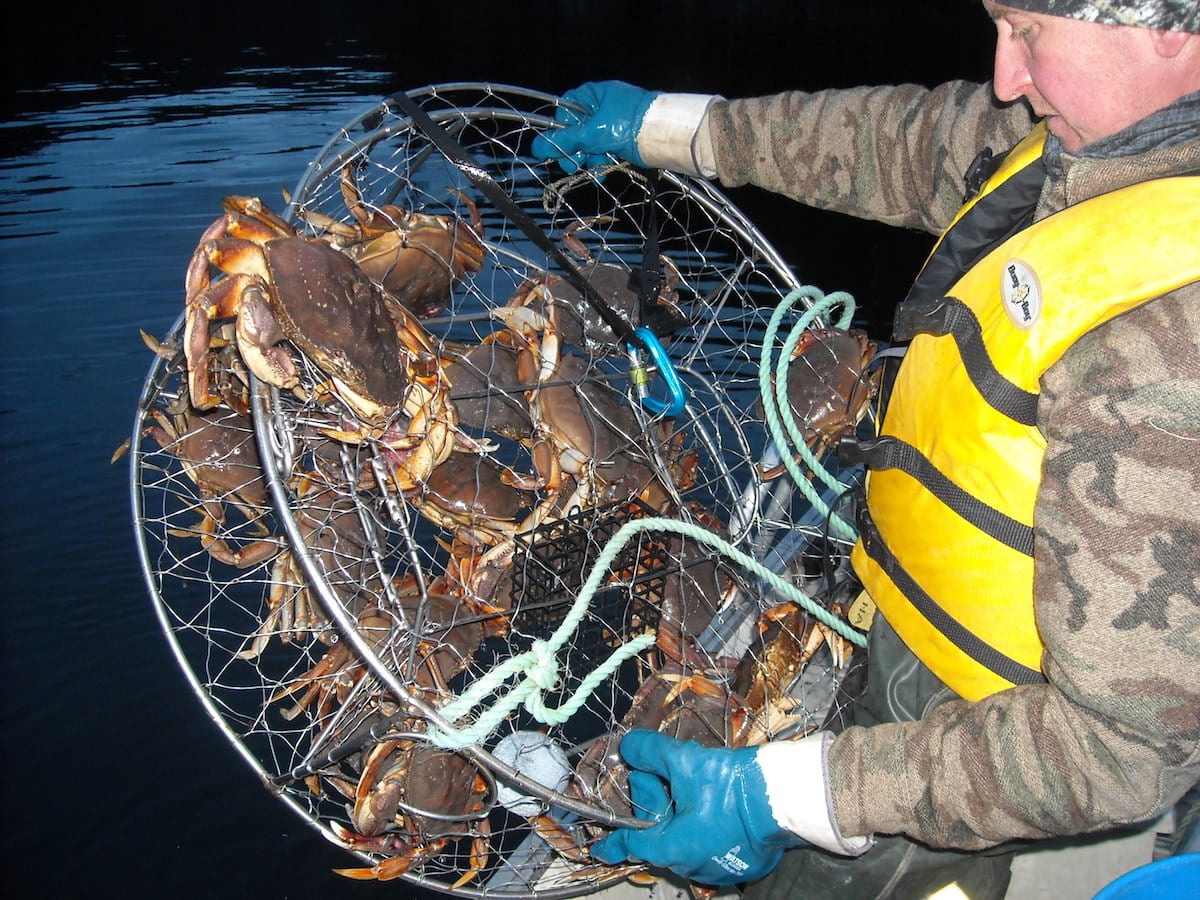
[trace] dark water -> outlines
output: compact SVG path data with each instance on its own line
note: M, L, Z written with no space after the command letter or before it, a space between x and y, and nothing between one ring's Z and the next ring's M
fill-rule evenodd
M283 13L246 6L221 28L215 17L232 15L231 7L146 6L116 12L94 5L73 17L28 5L5 12L7 71L0 186L0 562L4 585L0 631L3 888L6 896L47 896L338 898L414 895L411 886L347 883L329 869L354 863L264 790L203 712L167 649L143 583L133 543L125 463L109 465L109 456L127 435L150 357L136 330L164 334L180 312L184 268L201 229L216 216L224 193L259 194L275 202L338 127L392 91L445 81L497 81L559 91L591 78L618 77L655 87L744 95L794 87L987 75L990 24L974 4L964 1L780 3L523 3L518 17L504 4L292 5ZM901 293L928 240L804 210L748 189L730 194L795 265L800 277L826 290L849 289L868 310Z

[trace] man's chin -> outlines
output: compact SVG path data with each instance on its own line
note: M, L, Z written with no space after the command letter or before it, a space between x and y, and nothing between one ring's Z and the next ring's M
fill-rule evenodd
M1059 139L1065 151L1069 153L1077 153L1084 145L1084 141L1081 135L1071 127L1058 115L1050 115L1045 120L1049 131Z

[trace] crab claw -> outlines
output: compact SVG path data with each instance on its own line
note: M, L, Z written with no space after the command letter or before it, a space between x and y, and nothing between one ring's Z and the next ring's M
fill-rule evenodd
M139 329L140 336L144 344L159 357L168 361L172 361L179 350L179 346L173 341L165 342L161 341L143 329Z
M281 388L289 389L297 384L299 379L295 364L286 350L279 344L286 338L269 307L267 299L260 288L252 286L243 291L237 326L238 346L246 366L260 379Z
M371 867L364 867L333 869L334 873L355 880L374 880L385 881L399 879L415 865L439 853L448 843L444 838L411 848L407 853L387 859Z

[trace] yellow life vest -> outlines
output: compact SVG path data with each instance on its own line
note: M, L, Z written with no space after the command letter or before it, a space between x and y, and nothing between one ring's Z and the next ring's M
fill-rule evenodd
M869 467L866 508L859 516L860 537L851 556L855 570L882 613L914 653L958 694L973 701L1020 683L1040 682L1041 649L1033 608L1033 515L1046 443L1035 419L1040 376L1084 333L1115 316L1200 278L1200 176L1182 176L1143 182L1072 206L984 247L952 276L938 275L945 290L899 306L897 337L913 339L896 376L878 439L863 443ZM982 219L997 217L995 201L1023 181L1029 219L1042 180L1040 159L1046 131L1041 127L1016 147L942 236L921 274L947 267L946 254L964 259L961 240L953 247L956 228L969 235Z

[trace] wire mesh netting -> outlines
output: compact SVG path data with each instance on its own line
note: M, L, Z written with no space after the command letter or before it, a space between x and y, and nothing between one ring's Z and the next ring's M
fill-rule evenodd
M389 98L343 128L307 168L280 220L245 198L203 236L189 271L190 310L158 348L136 415L131 470L136 533L148 584L166 635L210 716L274 791L323 834L355 855L345 875L403 879L459 895L572 896L594 891L640 871L589 860L589 843L634 816L617 743L631 727L653 728L711 745L747 745L809 732L831 712L854 634L840 622L848 535L829 527L858 473L835 471L827 483L782 474L779 434L764 421L760 348L773 340L772 314L800 285L758 231L710 184L616 164L569 175L529 154L534 135L552 132L559 99L506 85L435 85L408 94L571 260L624 321L662 346L660 358L626 342L558 266ZM809 434L832 433L858 401L829 369L800 356L786 375L793 408ZM859 348L828 342L838 365L860 378ZM784 331L809 311L802 301L782 319ZM249 269L242 261L246 243L264 247ZM670 368L686 405L672 407Z

